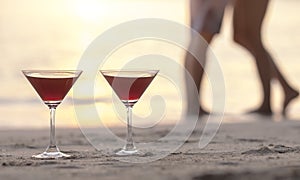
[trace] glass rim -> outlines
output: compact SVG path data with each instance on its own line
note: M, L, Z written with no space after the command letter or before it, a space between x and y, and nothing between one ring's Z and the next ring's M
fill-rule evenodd
M56 75L60 75L62 77L67 77L70 76L79 77L82 73L84 71L80 70L21 70L21 71L26 77L30 76L37 77L44 77L44 76L49 78L53 78L52 76L56 74ZM41 74L37 76L33 74ZM68 73L68 76L67 75Z
M61 73L66 72L84 72L81 70L41 70L35 69L37 70L33 69L27 69L23 70L20 71L24 72L56 72L60 73L61 71Z
M102 73L104 72L105 74L105 72L109 73L107 72L116 73L123 73L121 72L130 73L136 73L134 72L145 73L149 72L156 73L157 73L161 70L153 69L105 69L101 70L98 70Z
M80 70L21 70L21 71L24 75L32 73L67 73L80 74L84 71Z

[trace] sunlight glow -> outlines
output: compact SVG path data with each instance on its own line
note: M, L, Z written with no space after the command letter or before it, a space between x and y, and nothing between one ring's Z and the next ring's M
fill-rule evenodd
M94 22L100 19L100 15L101 16L109 11L109 8L107 8L107 3L95 0L78 0L74 2L75 6L75 9L76 13L83 21L90 22Z

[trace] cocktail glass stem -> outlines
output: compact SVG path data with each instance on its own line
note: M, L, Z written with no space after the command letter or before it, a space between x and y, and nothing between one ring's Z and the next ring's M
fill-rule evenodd
M127 109L127 134L126 143L124 147L119 151L115 154L123 156L136 154L138 151L134 145L133 139L132 124L132 110L134 103L124 102L123 102L125 105Z
M52 159L63 158L61 157L67 158L71 157L70 155L62 153L59 149L56 144L55 129L55 117L56 107L57 107L59 103L46 103L48 106L50 110L50 140L49 145L46 150L46 151L40 154L32 156L34 157L32 158L43 159Z
M46 151L47 152L58 152L59 150L57 146L56 146L55 129L55 115L56 107L51 107L51 106L49 107L50 111L50 143Z
M132 106L127 106L127 141L125 147L123 149L126 151L135 151L136 149L133 142L132 123Z
M71 157L70 155L62 153L59 149L56 144L55 131L55 117L56 107L58 106L59 102L55 103L49 103L45 102L46 106L47 104L50 110L50 140L49 145L46 150L46 151L40 154L32 156L34 157L32 158L43 159L52 159L63 158L67 158Z

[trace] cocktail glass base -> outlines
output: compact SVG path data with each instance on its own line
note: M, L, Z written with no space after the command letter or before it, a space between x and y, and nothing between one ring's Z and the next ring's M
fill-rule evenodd
M125 146L124 148L117 152L116 155L121 156L127 156L134 155L138 154L139 151L134 147L134 148L127 149Z
M65 158L69 158L72 156L61 152L60 152L58 148L49 148L44 152L42 153L37 155L33 155L32 158L37 159L56 159Z

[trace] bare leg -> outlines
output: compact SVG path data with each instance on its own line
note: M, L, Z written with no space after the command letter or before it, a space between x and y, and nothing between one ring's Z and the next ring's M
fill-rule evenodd
M204 52L201 55L204 57L199 60L202 60L201 65L197 60L192 54L188 53L186 54L185 61L185 67L192 77L195 84L196 85L199 96L200 96L201 88L201 83L203 78L204 70L206 62L206 53L205 55L206 49L199 49L200 52ZM189 110L191 105L190 102L192 102L194 97L190 95L193 93L190 93L190 87L188 86L187 85L186 89L188 96L188 105L187 109ZM201 33L203 38L209 43L212 39L213 37L214 36L206 33ZM209 114L208 113L208 112L200 105L199 115ZM202 47L205 48L207 47ZM187 76L186 79L188 78ZM203 64L203 68L202 66Z
M262 42L261 37L261 30L263 21L269 1L267 0L237 0L235 5L234 16L234 37L235 41L247 49L255 58L258 71L260 78L262 84L264 97L262 103L258 109L253 112L264 114L272 114L270 102L271 88L271 82L272 78L276 78L280 83L283 88L284 92L285 98L283 105L283 113L285 113L287 107L291 100L298 96L298 92L293 89L287 82L277 67L269 53L265 48Z
M284 100L282 106L282 114L285 115L288 107L290 103L293 100L299 96L299 92L290 86L289 84L283 76L279 69L277 67L273 60L272 56L268 53L267 53L269 61L270 61L272 68L273 72L272 73L272 77L276 78L279 82L283 89L284 93Z
M224 9L227 3L227 0L221 0L223 1L217 0L190 0L191 18L191 27L201 35L208 44L210 44L212 40L216 33L218 33L219 29L221 25ZM192 37L190 45L190 49L195 49L200 57L199 61L191 54L187 52L185 59L185 67L192 77L194 82L197 87L198 94L201 95L201 83L203 78L204 70L206 62L206 57L207 45L202 42L196 42ZM194 105L190 102L193 102L194 98L191 92L190 86L186 83L186 87L188 98L188 105L187 110L189 114L189 109ZM209 113L202 107L200 102L200 115L205 114Z

